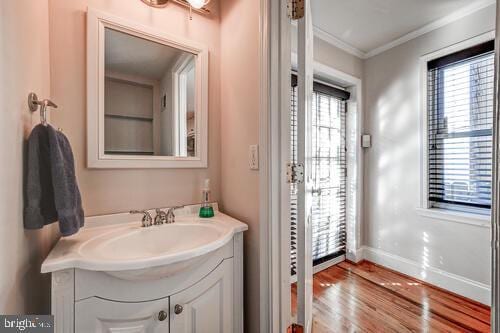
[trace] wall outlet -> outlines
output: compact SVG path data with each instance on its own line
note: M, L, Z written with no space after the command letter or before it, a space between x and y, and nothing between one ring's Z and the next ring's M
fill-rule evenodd
M250 145L249 148L249 166L251 170L258 170L259 168L259 154L258 145Z

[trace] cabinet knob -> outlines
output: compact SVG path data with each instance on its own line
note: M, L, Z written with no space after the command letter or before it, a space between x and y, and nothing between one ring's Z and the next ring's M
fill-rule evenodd
M182 306L178 304L176 304L174 308L174 313L177 314L181 314L183 310L183 306Z
M167 312L162 310L162 312L161 310L158 314L158 320L161 321L165 321L163 320L167 319Z

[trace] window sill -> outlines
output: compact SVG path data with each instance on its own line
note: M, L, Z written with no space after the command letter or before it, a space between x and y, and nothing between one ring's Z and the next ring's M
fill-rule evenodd
M484 215L462 212L452 211L444 209L438 208L416 208L417 214L424 217L442 220L471 225L478 226L476 227L491 228L491 219L489 215Z

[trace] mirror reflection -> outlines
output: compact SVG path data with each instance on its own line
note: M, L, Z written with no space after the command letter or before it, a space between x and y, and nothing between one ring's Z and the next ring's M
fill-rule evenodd
M105 89L104 106L105 110L104 115L104 146L105 154L124 155L149 155L191 157L196 156L196 112L195 108L196 56L188 52L112 29L105 28L105 72L104 85Z

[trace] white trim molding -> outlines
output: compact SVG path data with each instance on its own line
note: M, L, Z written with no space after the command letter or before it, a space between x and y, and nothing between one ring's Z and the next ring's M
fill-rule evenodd
M363 59L367 59L367 53L355 47L350 44L345 42L329 33L317 27L314 27L314 35L318 38L344 51L359 58Z
M361 229L363 209L363 151L361 144L361 136L364 130L363 101L362 80L344 72L314 60L313 65L314 77L322 80L328 84L335 84L345 89L351 93L351 99L347 102L346 131L347 165L347 192L346 190L347 214L346 219L347 235L346 256L348 260L355 262L359 261L357 254L361 243ZM292 51L292 68L295 69L297 65L297 54Z
M346 255L341 255L337 257L322 263L315 266L313 266L313 274L320 272L340 263L346 260ZM294 283L297 282L297 275L292 275L290 278L290 283Z
M445 216L442 212L443 210L436 211L435 208L430 207L427 196L428 190L428 132L427 85L427 65L429 61L472 47L495 38L495 31L490 31L446 47L421 56L419 61L420 71L420 89L419 93L420 97L420 131L419 129L420 141L420 205L417 209L417 213L431 217L437 217L438 212L441 220L450 220L463 223L468 219L471 224L480 225L484 224L484 215L478 214L471 212L467 214L462 212L455 214L452 212Z
M366 53L350 44L345 42L326 31L314 26L313 30L315 38L321 39L329 44L342 50L361 59L366 59ZM292 20L293 34L297 34L297 22Z
M483 0L475 2L449 14L418 29L404 35L386 44L376 48L366 53L364 58L369 58L384 52L397 46L405 43L411 40L452 23L491 5L495 4L496 0Z
M415 208L418 215L438 221L448 221L465 224L471 225L484 228L491 228L491 219L490 215L483 215L475 213L471 213L459 211L454 211L445 209L437 208Z
M287 133L290 105L289 92L290 94L291 40L290 22L287 11L287 0L260 0L260 41L259 46L260 60L260 135L259 139L260 153L259 179L260 255L260 333L278 333L285 332L291 323L290 298L290 224L288 218L284 218L286 210L288 196L281 195L289 190L282 182L285 176L285 170L284 166L288 160L285 156L290 150L282 144L286 136L282 131Z
M314 36L344 51L361 59L367 59L382 53L416 38L445 26L476 12L491 5L495 4L496 0L482 0L475 2L449 14L437 20L423 26L383 45L380 46L369 51L363 51L348 43L317 27L314 27Z
M201 43L176 36L170 35L158 30L103 12L88 7L87 18L87 167L92 168L208 168L208 68L209 54L208 47ZM104 89L105 57L104 53L105 43L105 28L110 28L130 35L145 39L187 52L195 55L195 69L196 73L195 86L195 104L196 114L195 121L196 157L172 156L112 155L104 153Z
M415 278L474 300L486 305L490 305L490 286L480 282L433 267L425 266L415 261L407 259L379 249L363 246L362 249L362 255L363 259L370 261L374 263Z

